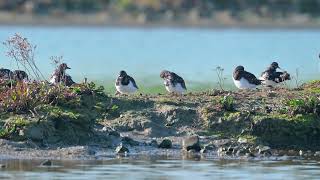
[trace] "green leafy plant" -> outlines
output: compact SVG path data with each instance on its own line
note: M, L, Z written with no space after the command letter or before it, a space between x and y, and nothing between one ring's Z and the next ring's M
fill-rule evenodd
M232 96L228 95L220 99L219 103L220 103L224 110L229 111L234 111L235 109L234 105L235 106L234 98Z
M320 101L318 98L311 96L312 97L307 97L304 99L291 99L286 102L286 106L288 107L289 111L292 115L301 114L312 114L319 115L320 113Z

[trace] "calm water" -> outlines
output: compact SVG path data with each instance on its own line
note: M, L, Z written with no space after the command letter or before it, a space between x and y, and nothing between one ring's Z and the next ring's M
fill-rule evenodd
M319 179L320 175L320 161L257 161L235 160L219 160L215 159L209 160L185 160L162 158L129 158L127 159L113 159L101 161L53 161L53 167L43 167L39 166L41 161L20 161L22 160L8 161L2 160L0 162L7 165L7 168L0 170L0 179L86 179L160 179L164 180L169 179L193 180L212 179L269 179Z
M216 66L222 66L225 70L225 74L230 82L230 75L234 67L240 64L244 66L250 71L258 75L274 60L278 61L283 68L294 74L295 70L299 67L301 79L309 79L316 78L320 75L320 71L318 55L320 51L320 30L247 30L235 29L221 30L199 29L176 29L162 28L158 29L110 28L96 27L92 28L80 27L28 27L0 26L0 41L4 41L10 36L17 32L28 38L32 43L37 44L38 48L36 58L42 71L49 77L53 68L48 57L55 55L63 55L67 63L74 69L68 72L80 81L85 76L91 79L107 82L113 81L119 70L124 69L134 76L140 85L156 85L161 83L158 73L164 69L176 71L186 79L189 87L199 84L210 86L216 85L216 76L213 70ZM0 66L10 66L10 61L5 55L4 46L0 46Z

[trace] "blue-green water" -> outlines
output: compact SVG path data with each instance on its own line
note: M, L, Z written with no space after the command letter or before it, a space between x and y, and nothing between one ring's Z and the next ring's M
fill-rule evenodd
M320 162L315 160L309 161L296 161L292 160L280 161L265 161L212 159L202 160L188 159L148 158L123 158L121 159L113 159L101 161L53 161L53 167L44 167L38 166L42 161L26 161L20 160L0 161L2 163L6 164L7 168L0 170L0 179L28 179L32 180L41 179L114 179L159 179L166 180L173 179L190 180L229 179L264 179L268 180L273 179L318 179L320 176Z
M137 28L71 27L32 27L10 26L0 26L0 41L4 41L15 33L19 33L38 46L36 55L36 59L44 74L48 77L54 69L48 57L55 55L63 55L65 60L73 69L68 72L79 81L86 77L90 79L111 83L121 69L127 70L129 74L134 75L139 85L155 85L162 84L158 73L164 69L175 71L185 78L189 87L200 83L211 87L216 85L216 75L213 69L217 66L221 66L226 69L224 73L230 82L233 68L238 65L244 65L246 69L258 75L273 61L278 61L281 67L294 74L297 67L300 71L299 79L315 79L319 74L319 62L318 55L320 51L320 30L256 30L232 29L222 30L203 29ZM0 66L10 67L10 61L5 55L5 47L0 45Z

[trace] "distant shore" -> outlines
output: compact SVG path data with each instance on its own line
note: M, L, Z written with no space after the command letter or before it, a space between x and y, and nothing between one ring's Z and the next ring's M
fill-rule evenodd
M112 18L105 14L90 14L86 15L80 14L68 14L56 16L50 16L44 15L42 16L30 14L21 14L5 12L0 12L0 26L9 25L39 26L51 26L55 27L64 26L90 26L95 27L100 26L115 27L138 28L194 28L223 29L227 28L260 29L320 29L320 20L316 19L300 20L294 20L291 18L280 19L276 20L266 19L260 19L240 21L216 19L185 19L177 21L171 20L154 21L154 22L142 20L138 18L130 17L122 17Z

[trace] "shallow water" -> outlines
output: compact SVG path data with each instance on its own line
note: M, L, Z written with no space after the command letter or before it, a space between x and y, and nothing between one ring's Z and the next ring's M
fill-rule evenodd
M195 179L285 179L318 179L320 175L320 162L315 160L309 161L300 160L274 161L235 160L217 159L208 159L204 160L196 159L172 159L165 157L142 157L137 158L128 158L112 159L100 161L53 161L53 167L48 167L38 166L42 161L8 160L1 160L0 163L7 165L8 168L0 169L0 179L185 179L189 180Z
M319 30L274 30L216 29L149 28L145 29L141 28L68 27L48 27L0 26L0 41L4 41L10 36L17 32L28 38L38 46L36 58L42 71L49 77L53 68L48 57L55 55L63 55L66 61L72 68L68 73L80 80L85 76L90 79L102 81L108 86L118 74L119 70L124 69L134 76L140 86L146 86L163 85L158 75L161 70L166 69L176 71L185 78L189 87L197 86L208 87L216 86L216 73L212 70L219 65L225 68L225 76L230 83L233 68L238 65L243 65L250 71L258 75L274 60L278 61L281 67L294 74L297 67L300 71L299 79L312 79L319 76L319 60L318 55L320 51ZM4 46L0 46L0 66L8 66L13 65L5 55Z

